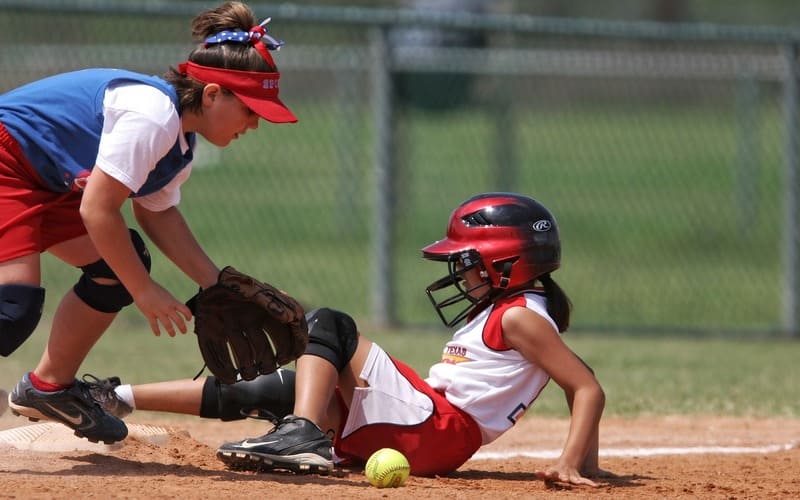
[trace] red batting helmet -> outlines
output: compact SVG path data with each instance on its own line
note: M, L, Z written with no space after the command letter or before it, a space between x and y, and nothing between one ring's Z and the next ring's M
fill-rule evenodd
M537 201L522 195L511 193L487 193L472 197L461 204L450 216L446 237L422 249L423 257L431 260L448 262L449 274L428 286L426 292L445 325L452 327L478 307L482 307L495 298L531 285L537 277L558 269L560 262L560 240L556 220L549 210ZM477 266L484 280L480 285L467 289L462 288L463 273ZM453 319L448 322L443 313L443 309L468 299L470 304ZM458 290L456 294L438 302L433 296L435 292L453 286ZM476 298L469 293L483 287L487 288L485 292Z

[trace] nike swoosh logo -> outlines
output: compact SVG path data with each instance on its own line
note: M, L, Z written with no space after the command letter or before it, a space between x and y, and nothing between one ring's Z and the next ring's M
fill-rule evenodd
M61 411L50 404L49 403L45 403L48 408L68 421L78 427L82 425L84 420L82 413L77 416L73 416Z
M278 442L278 440L267 441L259 442L250 442L247 440L245 440L238 444L239 447L246 448L253 448L264 445L272 444Z

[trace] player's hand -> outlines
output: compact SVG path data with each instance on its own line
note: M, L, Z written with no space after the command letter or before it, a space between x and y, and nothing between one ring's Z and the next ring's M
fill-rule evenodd
M186 323L192 318L191 312L185 304L175 298L166 290L154 281L133 299L136 305L148 320L154 335L160 336L162 327L170 337L176 336L176 330L184 334L188 331Z
M534 473L537 478L546 481L550 481L568 484L579 485L585 485L593 487L599 487L599 485L593 481L582 476L576 468L558 464L556 465L547 467L543 470L536 470Z

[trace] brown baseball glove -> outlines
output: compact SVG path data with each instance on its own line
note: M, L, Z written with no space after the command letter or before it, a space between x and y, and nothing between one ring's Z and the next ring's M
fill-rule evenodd
M270 285L261 282L228 266L221 271L216 284L198 293L187 302L194 315L194 328L202 356L208 368L224 384L234 384L238 379L251 380L262 374L272 373L279 367L296 359L304 352L308 339L308 327L303 308L295 299Z

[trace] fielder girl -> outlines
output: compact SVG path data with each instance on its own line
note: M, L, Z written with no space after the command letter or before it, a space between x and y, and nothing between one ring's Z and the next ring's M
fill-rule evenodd
M258 25L249 7L239 2L229 2L198 15L193 22L193 35L204 41L184 62L161 78L115 69L88 69L49 77L0 95L0 354L7 357L32 334L40 319L45 296L40 277L40 253L47 251L83 272L76 285L65 295L56 311L47 346L37 367L23 377L9 397L10 409L24 416L60 421L74 429L76 434L93 441L116 442L128 435L124 422L104 411L89 395L89 386L74 378L83 360L122 307L134 303L147 318L155 335L184 333L191 314L188 308L149 276L150 256L141 236L128 228L120 209L130 197L135 218L150 240L191 279L203 288L215 283L219 269L200 246L178 210L181 186L189 178L197 133L219 148L258 126L260 117L277 124L297 120L278 98L279 73L269 52L282 44L266 34L264 23Z

